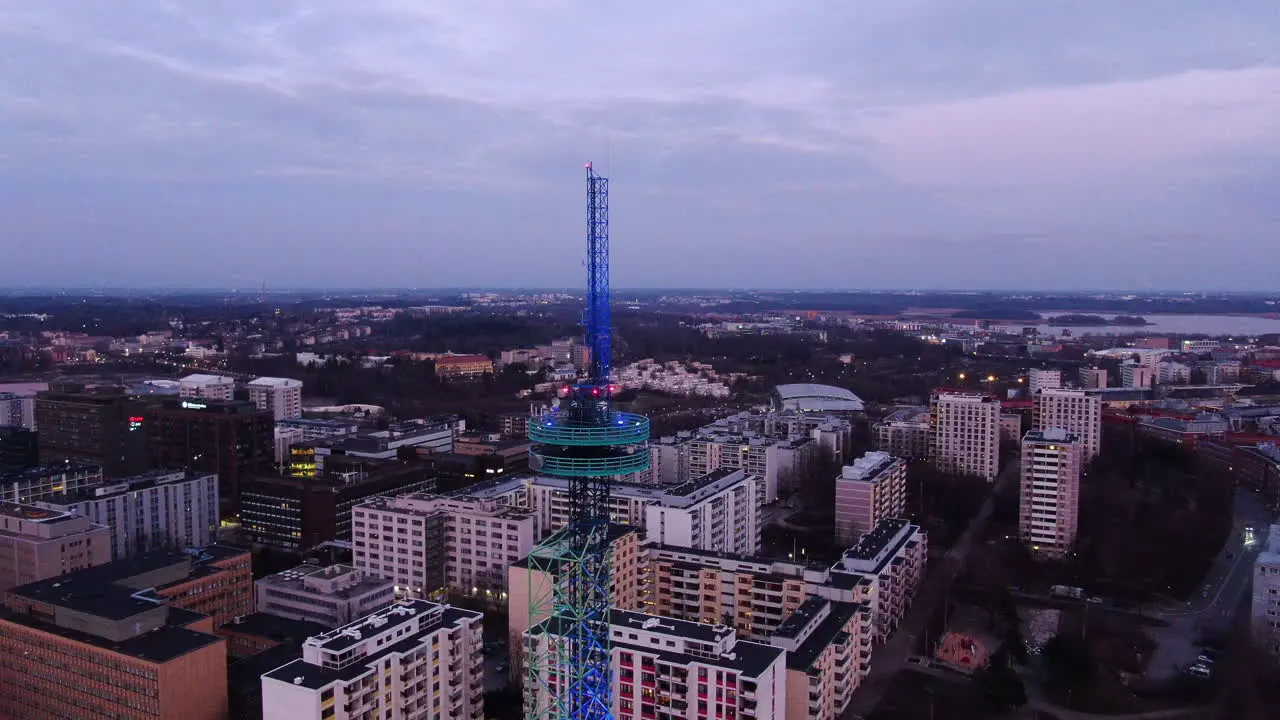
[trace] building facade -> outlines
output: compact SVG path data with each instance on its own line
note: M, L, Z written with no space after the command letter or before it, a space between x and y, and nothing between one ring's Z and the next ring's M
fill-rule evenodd
M787 712L787 672L783 648L739 639L733 629L614 609L609 620L613 678L612 716L620 720L641 720L645 718L755 718L759 720L784 720ZM539 717L548 712L566 687L566 679L555 677L549 669L537 669L534 681L524 684L525 717ZM570 630L557 616L538 624L526 633L525 646L531 657L545 656Z
M235 517L240 511L240 483L246 475L256 472L270 472L274 467L274 422L271 413L258 410L252 403L237 401L184 399L167 401L153 411L149 436L153 467L180 468L217 473L222 517Z
M355 508L353 512L354 566L369 576L382 578L394 583L397 594L409 597L433 597L443 590L499 600L506 600L507 567L527 555L539 537L538 518L528 510L508 506L497 501L460 495L443 496L418 493L391 498L380 498Z
M484 355L447 354L435 357L435 372L438 377L443 378L474 379L494 372L494 366L492 360Z
M738 554L753 554L759 552L761 539L759 477L747 474L741 470L719 469L696 480L667 489L659 503L648 505L645 509L645 526L647 538L656 543Z
M1078 437L1060 428L1027 432L1022 443L1021 481L1019 524L1022 540L1035 554L1051 558L1062 557L1071 551L1077 536L1080 479L1087 447Z
M59 512L79 514L109 529L112 558L120 559L151 550L168 547L201 547L214 542L219 522L218 479L216 475L181 471L153 471L148 473L73 493L58 494L36 502L39 506Z
M1031 431L1043 431L1053 428L1064 429L1076 438L1084 447L1084 459L1086 463L1099 454L1102 430L1102 400L1100 396L1079 390L1051 389L1036 393L1034 400Z
M230 377L207 374L194 374L179 379L179 396L183 398L201 400L232 401L234 399L235 383L234 379Z
M419 600L403 600L348 625L304 641L302 657L262 676L262 720L483 720L484 679L482 613Z
M1058 388L1062 387L1062 374L1060 370L1037 369L1030 369L1028 372L1028 385L1029 393L1034 397L1041 389Z
M1078 372L1078 383L1081 388L1090 389L1099 389L1106 388L1108 384L1108 374L1106 369L1097 367L1086 366L1080 368Z
M366 576L362 571L351 566L338 564L325 567L308 563L255 581L255 606L258 612L296 620L317 623L329 628L345 625L395 602L394 584L386 580Z
M1250 629L1255 646L1276 657L1280 657L1280 524L1272 524L1264 541L1265 545L1255 560L1253 573Z
M269 377L258 377L247 384L249 399L259 410L271 412L276 422L302 417L302 382L297 379Z
M971 475L994 481L998 474L999 462L1000 403L989 395L951 391L936 391L931 398L930 433L930 456L937 467L944 472Z
M40 461L48 466L70 460L98 465L107 477L122 477L145 471L149 466L146 418L148 403L126 394L120 387L94 387L71 383L52 383L49 390L38 394L35 406Z
M46 499L56 495L78 493L103 483L104 476L100 465L72 463L55 466L30 468L0 474L0 501L23 504Z
M93 523L88 518L72 513L52 511L36 506L0 502L0 594L11 588L109 562L111 558L110 531L107 527Z
M868 452L851 465L844 466L835 484L835 537L842 545L851 545L875 527L881 520L904 516L906 508L906 463L883 452Z

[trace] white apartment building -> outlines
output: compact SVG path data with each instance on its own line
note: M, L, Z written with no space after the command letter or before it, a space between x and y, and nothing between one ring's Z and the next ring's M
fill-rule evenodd
M738 433L715 433L700 434L690 441L689 470L691 477L700 477L719 468L740 469L762 478L761 505L769 504L777 501L779 489L792 488L800 477L817 458L818 444L810 438L781 440L760 436L752 432Z
M944 472L972 475L994 481L999 472L1000 403L990 395L952 391L936 391L931 399L930 438L930 456L937 467Z
M882 520L904 516L906 508L906 464L902 459L893 457L885 452L867 452L851 465L844 466L835 483L835 538L842 544L851 545L871 530Z
M659 485L677 485L689 479L690 469L690 453L692 433L685 431L676 436L664 436L650 443L649 448L651 460L650 472L652 483Z
M745 548L729 552L756 552L759 546L761 529L760 478L738 470L720 469L676 486L663 486L617 482L612 484L609 500L611 522L631 526L666 537L668 543L689 542L708 547ZM526 508L536 516L540 540L566 526L570 518L569 481L563 478L544 476L523 476L510 478L465 490L474 498L497 501L505 506ZM733 525L719 523L721 515L733 519ZM755 498L744 497L746 492L754 492ZM650 522L658 522L656 529ZM654 508L667 509L665 513Z
M301 657L262 676L262 720L483 720L484 678L482 613L419 600L403 600L343 627L305 640Z
M769 643L787 651L786 665L788 670L786 719L838 720L846 710L854 693L869 670L873 636L870 608L864 603L844 603L811 596L770 636Z
M48 496L33 503L48 509L77 513L112 529L112 559L120 559L163 547L200 547L215 543L219 517L218 475L183 471L159 470L71 493L64 493Z
M274 460L277 466L284 464L290 456L290 450L293 445L303 444L305 435L302 429L277 425L274 429Z
M31 429L35 429L35 417L34 412L35 394L22 394L10 392L0 392L0 427L7 426L13 426Z
M881 521L854 546L846 551L827 576L826 582L811 589L812 593L829 599L845 601L864 599L870 602L876 640L882 643L901 622L913 601L927 562L927 536L920 527L904 519L895 519ZM847 574L871 580L870 592L860 597L849 597L849 583L839 575Z
M179 393L182 398L229 401L234 399L235 380L230 377L206 374L193 374L179 379Z
M1102 368L1086 366L1079 369L1078 374L1078 383L1081 388L1090 389L1102 389L1107 387L1108 381L1108 375L1106 369Z
M351 566L338 564L325 567L312 564L305 564L255 581L255 610L275 616L318 623L328 627L338 627L365 616L396 601L393 582L379 578L368 577L361 571Z
M1043 389L1052 388L1058 388L1062 387L1062 374L1060 370L1037 369L1030 369L1028 372L1028 385L1029 393L1034 397L1037 392Z
M1220 348L1223 344L1221 340L1214 340L1210 339L1206 340L1183 340L1181 349L1183 353L1202 354L1207 354Z
M286 378L260 377L250 381L247 385L250 400L260 410L271 411L276 422L302 417L302 381Z
M1049 389L1034 395L1031 431L1045 431L1052 428L1064 429L1076 438L1084 447L1083 461L1087 463L1099 454L1102 430L1102 397L1081 390Z
M893 456L908 459L924 458L929 455L930 415L928 408L908 408L893 412L883 421L875 424L873 428L877 449Z
M614 609L609 618L613 684L612 716L618 720L643 720L647 718L735 718L759 720L782 720L788 716L786 652L780 647L739 639L734 629ZM539 717L553 710L564 692L569 669L531 660L533 678L524 687L524 717ZM555 658L554 646L569 634L567 623L553 616L525 632L525 643L531 658Z
M1062 557L1071 551L1077 537L1080 478L1087 448L1078 437L1059 427L1040 431L1030 431L1023 438L1022 447L1019 526L1022 539L1034 554L1052 558Z
M748 475L743 471L722 468L693 481L668 489L658 503L647 505L645 509L645 529L647 539L657 543L726 553L751 554L759 552L761 536L758 476Z
M1156 381L1161 384L1182 384L1189 383L1191 379L1191 366L1182 363L1166 360L1157 364L1156 369Z
M1255 560L1252 586L1251 631L1255 645L1274 656L1280 657L1280 524L1272 524L1269 529L1264 547Z
M393 498L380 498L353 508L353 565L367 575L393 581L398 596L419 597L433 596L443 589L500 600L506 599L507 567L527 555L540 536L538 516L526 509L510 506L496 499L457 495L437 495L417 493Z
M1154 384L1155 372L1152 366L1131 362L1121 364L1121 378L1123 387L1136 388L1149 388Z

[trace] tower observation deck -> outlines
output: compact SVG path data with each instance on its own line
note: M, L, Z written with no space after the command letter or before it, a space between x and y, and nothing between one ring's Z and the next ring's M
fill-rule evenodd
M531 468L540 473L568 479L569 523L530 552L529 621L533 624L551 620L570 630L556 644L539 650L530 642L526 661L525 718L544 720L603 720L611 717L612 686L608 618L610 604L609 517L610 485L616 477L649 468L649 424L647 417L615 411L612 399L618 388L611 380L611 326L609 297L608 180L596 174L587 163L587 295L583 326L590 364L581 382L561 388L558 409L530 421Z

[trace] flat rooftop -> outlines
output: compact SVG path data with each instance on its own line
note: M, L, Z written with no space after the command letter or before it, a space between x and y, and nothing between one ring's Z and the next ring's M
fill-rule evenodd
M881 521L869 532L863 536L855 546L845 551L843 556L849 559L866 561L873 559L886 550L904 528L913 525L909 520L898 518L889 518Z
M152 663L163 663L207 646L223 642L219 636L192 630L181 625L205 617L196 613L178 612L174 607L171 611L170 623L153 630L122 641L112 641L92 634L61 627L26 615L0 609L0 619L46 633Z
M7 502L0 502L0 517L4 517L44 524L54 524L73 519L78 516L74 513L47 509L33 505Z
M257 583L272 588L310 593L316 592L306 587L306 579L313 578L335 580L344 576L358 574L362 577L359 582L342 588L336 592L324 593L325 596L346 599L363 595L377 589L394 585L392 581L367 575L350 565L338 564L327 566L305 564L259 579Z

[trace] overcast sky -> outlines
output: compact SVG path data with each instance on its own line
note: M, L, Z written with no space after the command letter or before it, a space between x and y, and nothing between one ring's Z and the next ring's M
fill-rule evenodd
M1274 0L688 0L677 2L545 0L0 0L0 285L360 287L565 286L582 284L584 160L611 176L614 285L633 287L1206 288L1276 291L1280 220L1280 13Z

